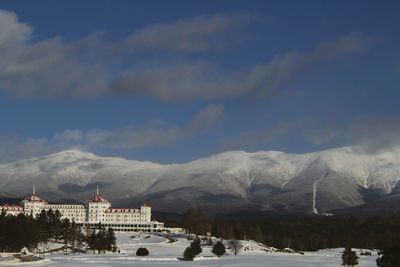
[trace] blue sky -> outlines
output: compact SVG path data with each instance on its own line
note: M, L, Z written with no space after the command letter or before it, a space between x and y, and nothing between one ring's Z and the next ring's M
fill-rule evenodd
M233 150L278 150L291 153L303 153L341 146L356 146L369 153L398 146L400 142L399 86L400 82L400 37L398 12L400 5L397 1L119 1L1 1L0 9L0 163L71 149L79 149L105 156L114 156L165 163L185 162L213 154Z

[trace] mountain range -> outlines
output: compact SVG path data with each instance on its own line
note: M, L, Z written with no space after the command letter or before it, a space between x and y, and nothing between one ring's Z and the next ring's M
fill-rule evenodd
M102 196L112 202L114 207L136 207L144 202L150 203L155 211L182 213L192 205L201 205L211 215L256 212L261 212L273 214L323 214L362 210L368 211L369 207L378 212L385 209L397 213L397 204L397 195L400 191L400 150L385 151L368 154L354 147L343 147L305 154L290 154L274 151L263 151L252 153L236 151L222 153L183 164L160 164L113 157L101 157L91 153L74 150L68 150L53 154L21 160L0 165L0 187L3 195L22 197L30 194L34 184L39 196L51 202L61 202L78 203L88 199L94 194L98 184Z

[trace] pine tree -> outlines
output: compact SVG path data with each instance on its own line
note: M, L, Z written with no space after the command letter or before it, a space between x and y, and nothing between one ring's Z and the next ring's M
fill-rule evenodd
M97 234L97 240L96 245L97 243L97 249L99 254L104 251L107 250L107 234L104 226L100 224L99 229L100 227L100 229Z
M106 245L106 250L115 252L116 250L116 239L114 231L112 228L108 228L107 233L106 239L107 247Z
M94 252L94 254L97 247L97 236L95 232L94 231L90 234L91 235L87 237L87 242L88 248Z
M62 225L61 238L62 238L64 242L64 246L67 246L69 241L71 240L71 235L70 222L68 218L65 218L62 222L61 227Z
M359 258L356 253L357 252L352 251L352 249L350 248L346 248L342 253L342 265L347 266L353 266L358 265L358 258Z
M218 241L214 246L212 250L212 253L219 257L225 254L226 250L225 247L221 241Z
M192 247L190 246L186 248L183 254L184 260L187 261L193 261L193 260L195 257L196 256L194 252Z
M202 251L202 249L200 245L200 240L201 239L197 238L191 243L190 247L191 247L193 252L195 256L199 255Z

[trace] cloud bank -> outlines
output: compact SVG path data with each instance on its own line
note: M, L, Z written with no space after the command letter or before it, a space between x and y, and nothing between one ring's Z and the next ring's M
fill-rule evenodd
M118 95L145 95L167 102L181 102L202 99L210 99L254 95L267 95L291 81L300 70L311 69L317 65L335 58L346 57L364 50L368 44L368 39L357 33L351 33L336 40L318 45L310 52L301 52L294 50L274 57L268 62L245 69L226 71L216 62L193 59L186 55L208 51L217 51L229 48L233 44L238 44L246 35L245 30L250 24L260 20L259 16L250 14L202 16L183 19L170 23L148 25L135 31L124 39L111 42L105 41L99 33L95 32L77 41L67 42L60 37L38 41L34 40L34 29L27 24L20 22L15 13L0 10L0 90L18 98L39 98L63 100L113 96Z
M91 151L96 149L117 150L131 150L146 147L161 147L170 145L181 139L189 137L195 137L209 132L221 122L224 108L222 104L210 104L202 109L191 119L181 126L168 124L167 122L156 120L143 125L135 126L128 126L114 130L96 129L85 130L77 129L68 129L62 132L57 133L51 138L25 138L17 134L7 134L0 136L0 164L3 163L36 156L53 153L68 149L77 149L87 151Z
M370 115L368 116L358 116L345 123L336 123L326 127L317 127L309 123L307 128L303 129L303 136L311 143L319 145L332 142L338 142L355 146L359 151L367 153L375 153L381 151L389 150L400 147L400 116L394 116Z

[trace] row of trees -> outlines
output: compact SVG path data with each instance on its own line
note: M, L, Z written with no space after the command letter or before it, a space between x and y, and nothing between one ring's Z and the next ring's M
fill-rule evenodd
M209 232L214 236L230 240L229 244L230 248L235 255L240 251L241 245L238 239L251 239L278 248L290 248L301 251L315 251L321 249L336 247L347 247L342 255L343 265L353 266L358 264L358 255L348 247L359 247L373 249L381 248L377 262L378 267L389 267L400 266L400 247L397 242L400 238L400 216L382 217L315 217L315 216L291 218L234 219L227 219L217 218L209 220L201 207L192 207L184 215L182 224L188 233L203 235ZM225 254L225 246L220 242L213 246L213 253L219 256Z
M185 261L191 261L198 255L202 252L201 244L201 240L197 237L197 238L192 241L194 242L191 242L190 246L186 248L183 255ZM220 257L225 254L226 250L225 246L221 240L218 240L213 246L211 252L217 256ZM232 240L228 242L230 250L234 253L235 257L238 254L242 247L240 241L236 240Z
M35 218L21 214L15 216L7 215L3 210L0 215L0 251L7 252L13 252L18 251L25 246L31 249L36 248L38 243L45 243L51 241L61 242L66 246L81 248L86 241L90 249L95 250L99 252L107 250L116 250L114 230L110 229L106 231L104 227L99 225L97 230L89 231L86 236L81 226L66 219L62 220L60 212L51 210L47 211L43 211Z
M92 231L92 233L88 236L87 240L88 248L92 250L93 250L94 253L97 249L98 253L100 253L104 251L111 251L116 252L117 249L116 244L116 239L114 231L112 228L105 229L105 227L100 224L97 231Z
M17 216L6 216L5 212L2 212L0 216L0 251L7 252L18 251L25 246L29 248L36 247L37 243L43 240L40 236L40 228L36 221L31 217L27 217L21 214Z
M58 211L54 212L51 210L47 211L42 211L35 220L32 216L25 216L23 213L16 216L7 215L3 210L0 215L0 251L19 251L22 247L35 248L39 242L61 241L66 245L70 245L74 246L78 243L82 243L84 240L84 235L82 234L81 227L72 222L72 223L67 219L61 221L61 215Z
M311 217L285 218L241 219L210 219L212 235L226 239L250 239L275 247L283 249L288 247L300 251L315 251L321 249L336 247L358 247L374 249L379 248L392 247L396 245L400 239L400 216L390 217L317 217L309 216Z

